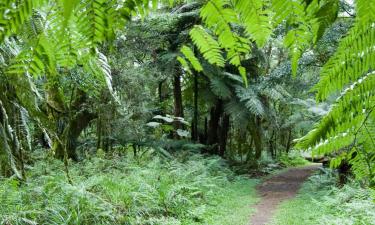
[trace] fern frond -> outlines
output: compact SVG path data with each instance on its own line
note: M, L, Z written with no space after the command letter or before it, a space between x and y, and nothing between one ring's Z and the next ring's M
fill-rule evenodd
M355 26L350 32L340 43L340 45L335 54L326 64L322 69L321 74L321 81L316 85L315 89L318 91L317 96L317 101L325 100L329 95L342 89L348 84L358 79L368 72L370 68L375 69L375 50L373 47L375 44L375 28L369 24L366 26Z
M234 0L234 7L235 11L239 13L239 17L241 22L245 28L248 36L252 39L255 40L259 47L263 47L266 42L270 36L272 32L271 28L272 26L271 19L270 17L271 13L265 5L265 1L259 0Z
M195 56L193 50L189 47L184 45L181 49L181 51L184 55L189 61L193 67L197 72L201 72L203 69L203 68L199 61Z
M356 0L355 2L356 6L356 10L358 18L358 20L357 18L358 25L363 25L365 26L369 24L369 23L373 23L375 19L375 5L373 1L361 0Z
M223 58L221 49L218 42L201 26L196 26L190 31L190 35L194 43L198 48L202 54L205 59L211 64L216 65L220 67L223 67L225 62L224 58Z
M217 76L214 76L210 78L210 86L213 93L217 96L222 99L227 99L231 97L232 95L232 91L230 87L223 79Z
M230 116L233 122L233 125L237 128L241 130L245 130L250 122L250 119L252 116L242 102L238 101L236 98L232 98L224 107L225 112Z
M352 89L345 91L328 113L319 123L314 130L310 132L297 143L297 147L305 149L327 139L338 135L341 133L350 132L359 127L364 118L365 113L375 104L375 91L373 87L375 86L375 73L355 85L354 85Z
M225 49L227 52L227 59L231 64L236 66L240 66L241 54L245 54L250 51L249 42L247 39L241 37L235 33L232 29L230 24L238 24L239 22L237 15L232 6L231 1L227 0L211 0L203 7L202 7L200 15L203 21L208 28L211 29L218 38L218 42L221 48Z
M2 43L6 37L7 37L18 32L20 28L32 15L33 9L38 8L44 5L48 1L44 0L22 0L18 1L8 0L2 0L0 3L0 43Z
M252 88L252 87L245 88L241 87L237 87L236 90L236 94L240 101L244 103L248 110L254 115L260 116L261 117L265 117L265 113L266 111L263 104L258 95Z

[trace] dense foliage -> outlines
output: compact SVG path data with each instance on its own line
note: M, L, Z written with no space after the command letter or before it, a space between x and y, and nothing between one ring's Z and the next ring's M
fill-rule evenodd
M374 82L375 0L369 0L140 0L0 0L0 195L2 203L0 224L173 224L216 223L221 220L237 224L246 222L247 210L237 208L246 204L240 192L252 200L254 181L238 176L233 172L250 175L267 174L277 168L307 164L304 157L312 161L327 161L340 172L339 180L342 187L352 174L361 186L344 186L343 192L353 190L364 193L364 199L370 201L367 193L375 184L375 122ZM236 219L215 213L216 209L231 215L229 208L240 211L241 217ZM324 197L329 189L339 193L342 189L334 189L335 184L324 183ZM335 208L332 212L343 214L346 209ZM366 221L372 218L366 214L360 214ZM318 178L306 185L316 185ZM224 195L233 196L233 202Z
M0 198L2 203L0 211L0 224L146 224L186 224L203 223L218 224L218 221L231 221L227 224L246 224L250 208L249 203L255 199L253 187L256 181L234 175L222 159L217 157L203 158L197 155L176 155L173 160L162 157L153 157L149 154L139 158L134 158L121 154L107 155L103 153L72 166L70 172L74 185L69 184L64 177L60 161L46 157L39 150L34 156L37 161L28 175L29 181L20 187L18 181L14 179L0 181ZM239 210L239 216L235 218L229 217ZM215 211L220 209L221 213Z

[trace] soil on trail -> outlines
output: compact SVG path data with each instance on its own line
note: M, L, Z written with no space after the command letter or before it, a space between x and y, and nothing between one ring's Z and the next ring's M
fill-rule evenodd
M304 167L293 168L281 173L271 177L267 179L261 184L257 188L258 192L261 197L260 202L256 206L256 213L251 217L250 225L264 225L268 223L271 219L278 205L283 201L294 197L299 189L302 183L316 170L321 166L319 165L312 165Z

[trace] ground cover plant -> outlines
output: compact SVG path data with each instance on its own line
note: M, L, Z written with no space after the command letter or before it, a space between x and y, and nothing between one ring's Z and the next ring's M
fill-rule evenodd
M37 162L33 165L33 169L28 176L28 181L22 184L15 179L2 180L0 187L0 198L2 203L0 211L1 224L188 224L201 223L216 224L216 221L226 221L230 224L246 224L251 209L250 204L255 203L256 197L254 187L257 181L249 178L238 176L231 172L223 160L218 157L206 157L195 155L175 156L173 160L158 156L146 155L141 158L133 158L126 155L95 156L72 166L69 172L72 179L72 185L68 182L62 169L62 162L52 158L46 158L38 152ZM227 218L235 214L234 220Z

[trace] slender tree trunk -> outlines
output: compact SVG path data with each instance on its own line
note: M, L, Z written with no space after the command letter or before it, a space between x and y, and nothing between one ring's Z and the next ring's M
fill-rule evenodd
M223 104L222 100L218 100L214 107L211 108L210 113L210 119L208 123L208 133L207 144L211 146L212 147L211 152L211 153L216 154L218 154L219 135L220 121L223 111Z
M251 141L250 139L250 145L247 153L246 162L249 162L251 158L252 154L254 139L250 136Z
M195 71L194 76L194 113L192 127L192 140L194 141L198 141L198 105L198 75Z
M258 117L256 117L253 129L251 129L251 134L254 141L255 151L255 159L260 159L262 152L262 140L261 123L261 119Z
M163 98L162 87L164 81L160 81L162 82L159 82L158 87L159 103L161 103L163 102Z
M229 115L227 115L225 114L222 119L222 122L219 135L219 147L218 152L221 157L224 157L226 150L227 141L229 128L230 122L230 120Z
M96 128L97 132L96 132L97 134L97 149L100 149L102 146L102 130L101 115L100 110L98 111L97 124L96 122L97 126Z
M181 77L180 68L176 67L177 72L174 76L173 82L174 106L174 116L177 117L184 117L183 110L182 96L181 83ZM177 121L175 121L174 124L175 131L178 129L182 129L182 127L183 127L181 123ZM179 138L176 132L175 132L174 136L175 138Z
M274 138L275 132L273 129L272 134L269 140L269 150L272 158L275 158L276 153L275 155L274 142Z
M292 129L290 128L288 133L288 137L286 147L286 152L289 153L291 147L292 133Z

